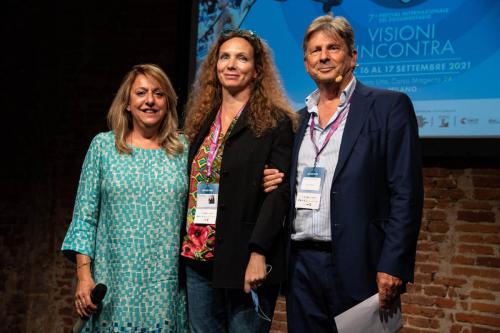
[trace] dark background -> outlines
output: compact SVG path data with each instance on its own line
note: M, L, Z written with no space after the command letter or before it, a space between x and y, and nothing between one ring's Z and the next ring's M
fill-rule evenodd
M106 129L107 110L124 74L135 64L148 62L160 65L170 77L179 96L179 114L186 100L192 68L190 68L193 0L89 1L20 1L8 0L2 2L0 21L2 32L0 57L2 121L2 158L0 202L0 318L4 319L0 332L66 332L76 317L72 305L74 281L74 267L62 257L59 249L70 220L82 161L93 136ZM497 227L477 229L498 234L500 202L500 185L499 140L487 140L488 148L479 141L468 140L451 142L454 148L434 139L424 143L425 165L426 204L417 261L432 258L440 264L430 272L428 266L417 267L418 283L435 285L434 277L450 270L449 255L461 234L455 234L455 223ZM500 271L498 243L493 253L492 276ZM420 286L409 291L419 294L425 288ZM420 325L420 321L406 320L411 325ZM454 317L446 315L445 327ZM462 148L473 145L465 155ZM481 244L488 238L478 238ZM497 290L492 298L500 297Z
M31 0L23 1L7 0L2 3L0 21L2 32L0 69L2 86L1 90L3 134L0 203L0 316L6 320L0 327L1 332L60 332L76 317L68 303L72 294L73 268L66 263L58 250L69 221L82 161L93 136L106 129L106 113L125 73L138 63L154 63L162 67L170 78L179 96L179 113L185 103L188 89L191 33L192 0L165 0L39 1Z

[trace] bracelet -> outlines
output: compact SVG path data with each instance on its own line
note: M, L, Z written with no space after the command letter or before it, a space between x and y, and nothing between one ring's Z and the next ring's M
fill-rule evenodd
M83 266L90 265L91 263L91 261L90 261L83 263L79 265L78 264L76 268L77 270L79 269L83 267Z

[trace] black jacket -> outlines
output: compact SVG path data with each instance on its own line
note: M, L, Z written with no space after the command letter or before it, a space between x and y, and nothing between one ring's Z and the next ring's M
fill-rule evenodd
M272 270L265 283L278 284L284 279L284 222L290 199L288 178L274 191L268 194L263 192L262 184L263 172L265 165L276 168L288 175L290 164L293 139L292 123L287 118L280 122L277 127L264 133L257 138L247 123L248 108L246 106L226 141L221 163L218 207L216 223L216 237L212 281L215 288L243 288L245 272L251 251L256 250L266 256L266 263L272 265ZM217 113L216 109L201 129L194 143L190 146L188 160L188 171L190 175L192 162L210 129ZM186 234L185 220L181 233Z

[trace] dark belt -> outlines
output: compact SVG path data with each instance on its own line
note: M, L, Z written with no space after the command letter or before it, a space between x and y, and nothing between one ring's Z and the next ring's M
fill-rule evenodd
M304 249L320 251L325 252L331 252L333 247L332 242L330 241L323 241L303 240L297 241L292 239L291 243L291 247L294 249Z

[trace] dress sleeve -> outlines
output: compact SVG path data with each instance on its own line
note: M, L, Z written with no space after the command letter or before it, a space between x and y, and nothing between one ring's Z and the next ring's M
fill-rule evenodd
M86 155L81 172L75 203L72 220L62 245L61 250L70 260L74 262L76 253L84 254L94 259L96 232L98 223L100 206L101 186L101 142L99 135L94 138Z

